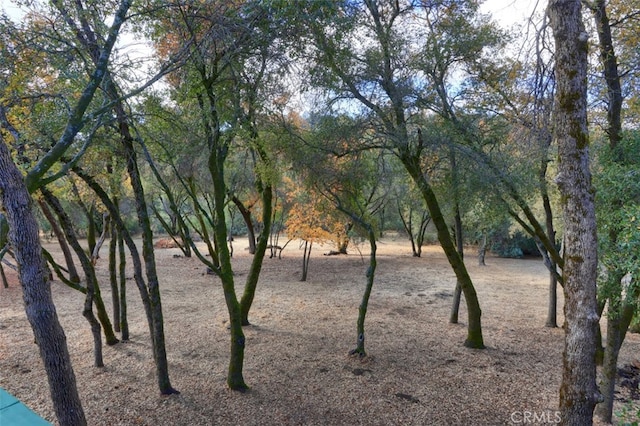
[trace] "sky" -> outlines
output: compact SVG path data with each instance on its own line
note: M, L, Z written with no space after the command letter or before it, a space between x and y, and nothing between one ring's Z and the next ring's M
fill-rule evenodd
M547 0L486 0L481 7L482 12L491 14L498 23L504 28L508 28L515 24L524 22L530 17L534 10L543 11L547 4Z

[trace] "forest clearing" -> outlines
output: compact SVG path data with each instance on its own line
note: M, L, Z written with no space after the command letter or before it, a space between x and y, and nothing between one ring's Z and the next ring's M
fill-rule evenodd
M104 347L105 368L93 367L91 331L81 313L84 295L56 281L51 284L57 311L65 331L84 409L90 425L281 425L316 424L493 425L556 422L562 367L563 329L545 328L549 276L540 259L506 259L490 256L482 268L470 254L466 263L478 291L487 349L479 350L463 347L466 331L466 307L461 304L460 325L447 323L456 279L440 246L425 246L421 259L413 256L407 240L386 238L378 243L378 267L366 321L368 357L362 361L347 354L356 345L356 321L365 281L368 245L351 248L348 255L324 256L332 247L314 247L307 282L300 282L302 252L293 242L282 254L282 259L265 259L252 310L252 325L244 328L247 340L244 373L250 392L241 393L228 390L225 380L229 354L228 316L219 278L205 273L205 268L197 259L180 257L177 249L156 250L165 325L169 373L179 395L161 396L158 392L149 334L137 288L128 280L130 341ZM0 385L40 415L56 425L46 377L25 313L16 273L8 269L9 289L0 288ZM237 286L243 283L251 261L244 239L238 239L233 260ZM622 348L619 365L640 364L640 335L629 333ZM620 422L622 411L637 412L640 402L630 400L629 389L619 385L613 423ZM100 259L96 267L104 301L111 310L106 259ZM44 247L58 257L58 245L45 242ZM561 295L558 323L563 322Z

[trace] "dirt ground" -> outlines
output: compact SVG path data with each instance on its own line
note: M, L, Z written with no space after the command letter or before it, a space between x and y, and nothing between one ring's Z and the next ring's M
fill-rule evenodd
M448 324L455 278L439 246L426 246L421 259L412 257L408 241L385 239L379 243L377 273L366 321L366 346L369 356L364 362L347 356L356 343L356 319L365 281L368 247L352 248L348 256L322 256L332 247L314 247L308 282L300 282L302 251L290 243L280 259L266 259L250 318L254 325L246 328L245 379L252 389L246 394L229 391L225 384L229 344L227 313L220 283L196 258L177 257L179 249L156 250L161 286L170 376L180 395L160 396L157 388L147 326L137 291L129 271L128 292L131 341L104 348L105 368L93 368L91 331L81 314L83 295L55 280L52 285L54 300L66 334L86 416L92 425L345 425L494 425L556 422L564 330L544 328L547 310L548 274L539 259L512 260L488 257L486 267L478 267L470 250L467 263L481 303L485 351L464 348L467 319L463 301L459 325ZM0 290L0 385L42 416L55 424L47 382L24 310L15 272L7 270L11 286ZM238 292L242 287L251 261L241 238L236 239L233 261ZM621 366L640 361L640 335L629 333L621 354ZM628 390L621 385L616 404L616 421L640 409L639 403L630 399ZM104 302L111 308L105 256L98 264ZM561 293L558 323L563 323ZM48 250L55 251L55 245L45 244Z

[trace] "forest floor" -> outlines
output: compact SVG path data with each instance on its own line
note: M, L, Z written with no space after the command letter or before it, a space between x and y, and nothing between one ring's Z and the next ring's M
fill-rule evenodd
M82 316L83 295L55 280L52 285L53 297L66 334L84 409L90 425L393 425L494 425L556 422L563 347L563 328L545 328L549 277L540 259L517 260L488 257L485 267L477 266L471 250L467 261L483 312L484 351L465 348L467 313L463 299L459 325L448 324L455 278L440 247L426 246L421 258L412 257L409 242L387 238L379 242L377 272L366 321L366 360L356 360L347 354L356 344L356 322L368 264L368 247L352 248L347 256L322 256L332 247L314 247L308 280L300 283L302 251L292 243L282 252L282 259L266 259L250 317L253 325L245 328L246 342L244 377L251 390L245 394L229 391L225 383L229 346L228 318L220 282L195 258L178 257L179 249L155 250L161 285L170 376L179 395L159 396L146 321L138 294L129 271L128 296L131 341L104 348L105 368L93 368L92 340L88 324ZM10 288L0 288L0 385L44 418L55 423L47 382L25 313L15 272L8 270ZM618 387L615 421L630 420L640 407L625 386ZM251 258L238 237L233 263L239 292L246 278ZM628 334L621 354L620 367L640 363L640 335ZM97 265L105 304L111 304L105 249ZM562 296L560 288L558 323L562 324ZM55 251L55 244L44 244L49 251Z

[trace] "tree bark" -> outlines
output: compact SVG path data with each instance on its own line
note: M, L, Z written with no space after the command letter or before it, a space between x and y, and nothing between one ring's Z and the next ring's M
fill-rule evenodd
M75 378L66 342L66 337L58 319L52 298L50 285L39 239L38 225L32 211L32 202L21 173L12 161L8 148L0 131L0 198L9 226L8 238L13 248L18 266L19 277L22 288L26 315L33 330L47 376L55 413L59 423L63 425L86 425L87 423L77 390Z
M305 240L304 243L304 247L302 265L302 276L300 280L301 282L305 282L307 279L309 265L312 248L313 242L310 242Z
M487 248L487 236L486 232L482 232L482 234L480 238L478 250L478 266L486 266L485 260Z
M588 152L589 138L587 124L587 71L588 37L582 21L580 0L549 0L548 12L556 46L556 70L557 90L555 104L554 136L558 142L558 154L559 160L557 182L561 194L566 244L563 269L565 304L565 342L563 356L563 373L560 394L561 425L592 425L594 408L601 398L596 385L595 345L598 320L596 294L597 258L597 244L594 193L591 183Z
M147 319L150 335L151 333L152 347L154 344L154 321L152 313L153 309L149 291L143 277L143 270L139 252L137 247L130 234L125 227L119 212L118 208L110 199L108 195L102 187L90 176L75 165L72 169L94 192L100 199L103 204L108 210L118 229L119 233L130 252L133 265L134 272L133 276L140 295ZM121 258L120 268L121 290L121 300L126 293L122 285L124 278L124 250L123 246L120 250ZM126 316L126 305L121 305L121 315ZM155 358L155 348L154 350L154 360ZM155 368L158 369L157 363Z

